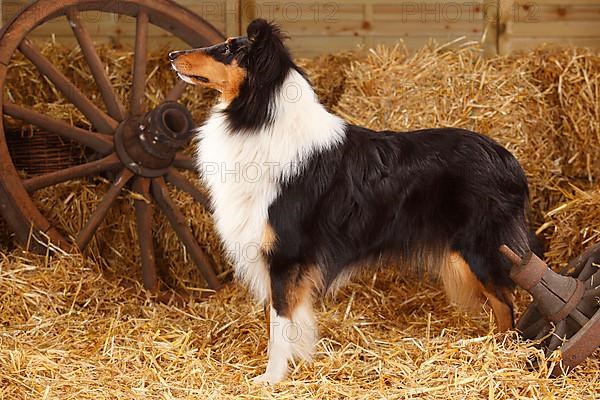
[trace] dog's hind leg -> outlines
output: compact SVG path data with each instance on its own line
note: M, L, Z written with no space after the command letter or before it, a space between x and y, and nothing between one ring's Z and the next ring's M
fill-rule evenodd
M513 328L514 324L514 317L512 304L514 296L509 288L503 288L498 290L494 287L489 288L482 286L482 292L486 299L488 304L492 309L495 319L497 327L500 332L504 332Z
M441 281L443 285L446 295L451 303L463 309L471 311L477 310L481 307L482 293L482 287L481 283L473 273L467 263L459 253L454 251L449 253L443 262L440 272Z
M487 304L491 307L499 331L503 332L513 328L513 320L512 297L511 289L490 283L485 284L474 274L472 266L457 252L451 252L441 268L441 279L446 293L450 301L462 308L470 310L480 309L482 300L487 300ZM471 259L477 259L475 256Z

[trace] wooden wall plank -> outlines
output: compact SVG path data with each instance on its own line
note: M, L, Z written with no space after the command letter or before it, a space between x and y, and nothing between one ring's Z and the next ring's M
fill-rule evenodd
M298 55L316 54L364 46L374 46L380 43L392 43L402 38L410 49L424 44L430 36L440 42L464 36L468 40L477 40L483 43L485 54L507 53L514 49L520 49L546 42L583 45L600 48L600 0L479 0L474 3L451 0L421 0L414 2L395 0L337 0L333 1L297 0L291 3L267 0L217 0L209 2L197 0L180 0L179 3L200 15L229 37L243 34L248 23L256 16L279 22L284 30L293 38L290 44ZM132 45L135 29L134 18L118 18L105 14L90 13L86 19L87 27L96 41L125 45ZM53 39L69 44L75 43L71 30L63 17L45 24L32 33L32 38ZM149 31L152 46L183 46L182 42L169 39L169 35L157 27ZM5 22L26 5L30 0L4 0L1 16Z
M600 38L600 23L597 21L544 21L543 23L535 24L510 24L507 29L506 33L511 36L518 36L542 38L591 38L595 37Z
M565 45L583 45L594 48L600 48L600 0L543 0L532 2L509 0L499 0L506 5L506 17L503 22L505 26L500 26L498 33L499 52L504 54L516 50L522 50L535 47L543 43L549 43Z
M469 40L477 40L481 38L484 26L482 0L475 2L460 2L445 0L410 2L403 2L395 0L375 0L371 1L341 0L332 3L303 0L292 3L275 3L264 0L256 1L257 9L279 23L292 38L290 44L302 55L337 51L356 47L357 45L374 46L380 43L396 42L400 39L407 40L410 48L416 43L423 44L430 37L442 42L448 41L464 36ZM411 40L414 36L419 39Z
M544 44L552 46L553 45L564 47L565 46L570 46L594 48L599 49L599 40L596 38L543 38L517 37L511 38L511 51L524 51L533 49Z

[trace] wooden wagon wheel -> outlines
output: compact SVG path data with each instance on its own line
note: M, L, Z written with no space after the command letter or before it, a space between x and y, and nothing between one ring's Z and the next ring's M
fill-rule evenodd
M224 40L222 34L200 17L170 0L142 0L108 1L91 0L71 1L40 0L29 5L4 26L0 33L0 83L3 89L9 63L14 53L19 50L89 121L93 129L85 130L17 104L6 102L1 97L3 114L76 142L94 152L94 160L60 170L23 179L17 172L6 140L4 126L0 124L0 162L3 168L0 178L0 205L4 218L23 244L33 235L48 238L50 242L66 250L85 249L122 189L127 187L155 201L135 200L135 213L145 288L157 290L155 252L152 241L153 203L163 212L194 262L200 269L210 288L220 287L211 260L204 254L169 195L166 182L190 194L195 200L205 203L205 196L177 170L194 168L191 158L179 151L187 142L192 124L191 115L184 106L175 102L183 93L186 84L180 81L169 91L163 103L152 110L145 110L144 97L149 24L157 26L194 47L204 46ZM136 21L132 86L128 105L121 104L112 87L81 15L88 11L100 12L133 17ZM74 243L53 226L32 200L31 194L39 189L75 179L97 176L111 171L112 184L82 229L74 235ZM52 19L63 16L67 18L93 76L105 106L105 111L94 104L27 39L27 34L37 27ZM47 246L42 243L32 243L34 249L45 252Z
M522 259L504 245L500 250L514 265L510 273L511 279L531 294L534 300L525 311L519 320L516 327L524 339L540 341L540 346L544 348L546 357L559 348L562 356L562 366L557 365L551 373L555 376L574 368L600 347L600 243L591 247L570 263L569 267L560 274L553 272L542 260L532 253L526 254Z

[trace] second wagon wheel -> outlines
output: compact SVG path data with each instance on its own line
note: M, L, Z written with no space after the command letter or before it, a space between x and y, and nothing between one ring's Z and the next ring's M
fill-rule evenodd
M147 76L148 32L151 24L158 27L193 47L205 46L223 40L223 36L205 20L170 0L72 1L40 0L29 5L4 26L0 34L0 83L4 94L8 67L18 51L34 65L47 81L83 114L92 128L88 130L13 102L4 96L1 100L4 115L83 146L90 155L81 163L50 172L26 176L17 171L4 127L0 124L0 159L3 169L0 175L0 203L2 214L21 242L25 243L32 237L43 237L64 249L85 249L120 193L125 189L141 194L143 198L134 201L138 240L141 248L142 272L145 288L157 290L156 256L153 244L152 221L155 205L162 211L193 261L200 269L210 288L218 288L219 284L212 261L205 255L185 221L184 216L169 195L167 183L190 194L196 201L205 202L205 197L178 169L193 169L193 161L180 150L188 141L192 122L190 112L182 105L175 102L183 93L186 84L180 81L168 92L161 104L150 111L145 104L145 84ZM90 11L135 19L135 37L132 81L128 102L121 102L112 85L82 15ZM73 180L102 175L112 182L79 232L65 232L50 222L33 199L33 192ZM70 25L98 89L102 103L98 104L90 99L26 37L31 31L51 20L63 18ZM45 252L47 246L42 241L30 243L34 249Z
M544 348L546 357L559 348L562 362L551 371L554 377L574 368L600 347L600 285L600 244L595 244L570 263L568 268L560 274L550 269L546 263L530 251L521 258L506 246L502 246L501 251L513 265L510 274L511 279L520 287L528 291L534 299L519 320L516 327L524 339L539 341L538 345Z

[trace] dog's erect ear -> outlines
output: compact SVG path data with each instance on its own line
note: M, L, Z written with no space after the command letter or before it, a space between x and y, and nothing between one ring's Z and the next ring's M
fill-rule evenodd
M282 43L286 37L282 33L280 28L277 24L267 21L263 19L255 19L248 25L247 30L247 36L249 40L252 44L258 44L263 43L267 41L275 40Z
M250 45L249 51L246 56L246 66L249 70L262 72L262 76L267 80L276 80L287 74L287 68L291 67L291 62L289 53L283 42L285 36L277 24L261 19L256 19L250 23L247 29L247 35Z

